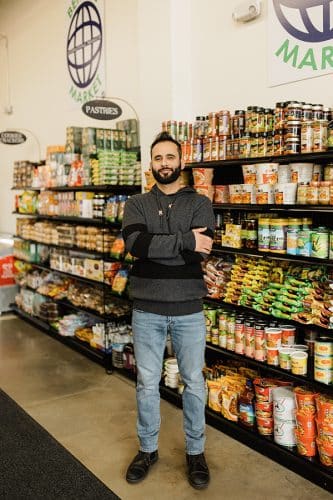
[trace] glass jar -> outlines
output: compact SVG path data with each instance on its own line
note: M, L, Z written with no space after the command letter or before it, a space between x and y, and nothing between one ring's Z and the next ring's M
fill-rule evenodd
M309 120L305 121L303 121L301 127L301 153L309 153L313 151L313 122Z
M285 103L283 102L277 102L275 107L274 114L274 129L275 131L280 130L282 130L284 126L285 114Z
M290 102L287 106L287 108L285 114L285 120L289 121L299 120L303 119L302 118L303 109L301 103L295 102Z
M316 152L323 152L327 150L327 138L328 124L327 120L320 119L322 120L317 120L313 122L313 151Z
M304 104L302 107L302 121L311 121L313 117L312 105L310 104Z

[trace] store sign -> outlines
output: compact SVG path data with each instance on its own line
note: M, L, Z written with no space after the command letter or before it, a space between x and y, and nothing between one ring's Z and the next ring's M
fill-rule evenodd
M68 28L66 47L67 65L69 86L68 90L71 101L80 105L97 97L105 94L105 70L104 47L104 29L103 25L104 13L104 0L85 1L75 0L71 0L66 11L67 16Z
M269 85L273 86L295 81L321 76L333 72L333 31L331 20L333 16L333 0L268 0L268 73Z
M2 131L4 132L0 132L0 142L4 144L11 145L18 145L24 143L27 139L27 138L23 133L15 131Z
M82 105L82 111L88 116L95 119L102 120L112 120L120 117L122 113L122 110L119 105L110 101L100 99L98 100L93 100L86 103Z

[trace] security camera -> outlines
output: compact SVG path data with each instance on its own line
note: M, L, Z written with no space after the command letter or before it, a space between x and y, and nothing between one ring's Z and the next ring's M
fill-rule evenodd
M261 4L260 0L254 0L252 1L250 0L238 5L235 9L232 15L234 21L241 22L247 22L254 19L260 15L261 11Z

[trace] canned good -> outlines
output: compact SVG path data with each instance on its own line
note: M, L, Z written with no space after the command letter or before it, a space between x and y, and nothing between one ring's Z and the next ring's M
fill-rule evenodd
M258 250L263 251L267 251L269 250L270 238L270 219L259 218L258 223Z
M297 255L298 253L298 235L299 229L288 229L287 232L286 244L286 248L287 254L293 255Z
M270 239L269 248L271 252L286 253L286 235L288 223L288 219L271 219L270 224Z
M299 231L297 241L298 255L305 256L310 256L311 248L311 241L310 239L311 233L310 229L302 229L304 230Z
M328 385L333 383L333 370L329 369L315 368L314 369L314 379L317 381Z
M314 351L316 355L333 356L333 338L329 337L320 337L315 340L315 342Z
M327 259L329 255L329 231L325 228L319 228L317 229L313 229L310 237L311 245L310 256L314 257L319 258Z

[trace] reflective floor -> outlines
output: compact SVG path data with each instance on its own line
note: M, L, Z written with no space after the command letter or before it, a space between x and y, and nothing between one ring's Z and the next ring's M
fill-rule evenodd
M212 428L207 426L206 456L211 472L211 483L206 491L192 490L186 479L185 468L181 410L162 400L161 405L162 423L159 448L160 459L143 482L136 485L128 485L124 478L126 467L138 450L135 428L136 414L134 384L118 375L107 375L103 368L19 319L4 314L0 319L0 386L6 392L98 477L124 500L190 499L199 497L203 499L300 500L331 499L332 495L283 467ZM80 499L79 487L77 498Z

